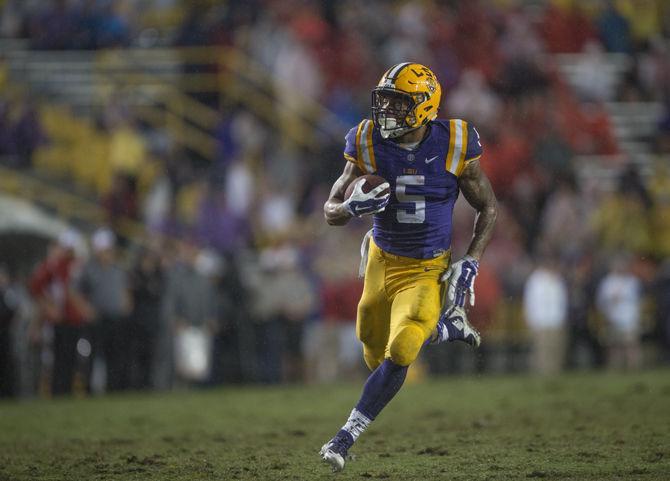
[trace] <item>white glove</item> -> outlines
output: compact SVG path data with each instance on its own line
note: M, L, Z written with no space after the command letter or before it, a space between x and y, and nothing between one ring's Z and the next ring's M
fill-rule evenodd
M389 182L384 182L367 193L363 192L362 187L366 179L360 179L355 185L352 194L343 204L350 215L358 217L376 213L383 211L388 203L390 198L390 192L380 195L383 191L390 188Z
M470 256L465 257L451 265L447 271L442 276L440 280L448 283L447 296L449 303L460 307L464 307L466 294L469 294L469 302L472 307L475 303L474 283L478 272L479 265L477 260Z

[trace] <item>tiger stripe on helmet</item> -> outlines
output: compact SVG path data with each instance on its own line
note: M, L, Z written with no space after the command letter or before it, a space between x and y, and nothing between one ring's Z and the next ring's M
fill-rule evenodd
M412 62L406 62L395 65L391 68L386 75L387 79L394 80L395 80L403 68L407 66L412 64Z
M445 160L445 169L458 177L462 171L465 164L465 158L467 150L468 133L467 122L460 119L451 119L449 125L450 138L449 143L449 148L447 156Z
M403 62L395 65L385 72L380 81L379 85L388 87L395 88L395 81L403 69L408 66L413 64L410 62Z

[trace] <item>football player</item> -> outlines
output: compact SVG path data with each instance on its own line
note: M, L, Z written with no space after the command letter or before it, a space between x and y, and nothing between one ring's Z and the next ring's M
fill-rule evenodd
M434 74L428 67L415 63L407 62L395 65L385 72L372 94L372 120L365 119L346 134L344 156L347 161L342 174L334 184L324 207L325 220L331 225L344 225L354 216L373 215L373 230L368 242L364 289L359 303L357 317L357 334L363 345L365 362L372 372L366 382L361 396L343 427L321 450L321 456L336 472L343 469L351 446L399 390L405 379L408 367L417 357L424 344L458 340L479 346L479 335L468 323L463 308L466 302L474 304L474 283L482 254L491 237L497 213L496 200L490 184L479 163L482 151L479 135L474 126L460 119L437 120L442 88ZM460 191L477 212L473 236L465 256L454 264L450 263L452 211ZM376 174L387 181L365 194L362 188L363 180L358 180L349 198L345 200L344 195L349 184L363 174ZM447 300L442 308L445 290Z

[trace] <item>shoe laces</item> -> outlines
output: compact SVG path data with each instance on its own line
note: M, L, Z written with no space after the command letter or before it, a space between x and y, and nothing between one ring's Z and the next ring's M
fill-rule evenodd
M346 438L338 433L331 441L330 445L331 449L346 458L348 449L350 444Z

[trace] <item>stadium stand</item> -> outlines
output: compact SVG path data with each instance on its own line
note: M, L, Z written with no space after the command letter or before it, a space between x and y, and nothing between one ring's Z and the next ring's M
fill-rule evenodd
M410 58L432 66L446 91L443 115L466 118L479 126L484 144L483 165L502 204L499 227L484 259L473 318L487 339L479 358L458 349L426 351L426 369L436 374L472 369L503 371L527 369L533 338L525 321L524 289L531 274L551 259L560 262L558 274L568 293L561 328L566 333L567 367L599 366L607 363L612 326L595 293L611 271L624 271L639 281L642 291L634 302L637 363L647 365L670 359L670 320L665 299L670 249L670 55L670 7L660 0L600 2L550 1L395 2L315 1L197 1L28 2L0 1L0 146L2 191L40 206L88 233L107 224L119 235L128 272L140 269L142 251L156 254L167 303L175 287L192 275L213 284L223 300L207 323L213 336L214 365L209 383L329 379L338 374L316 369L319 346L341 341L343 359L350 359L356 291L356 245L365 229L364 223L329 230L322 221L321 206L342 164L342 139L348 127L369 111L369 91L387 65ZM169 319L158 318L152 367L151 383L139 372L135 386L169 387L179 381L163 364L171 362ZM269 273L304 285L310 311L288 320L262 278ZM460 203L456 212L455 250L464 249L473 215ZM39 259L31 258L13 274L19 284ZM282 338L278 352L267 352L264 337ZM346 297L342 312L332 307L333 292ZM35 386L15 390L34 395ZM212 252L221 262L206 264ZM593 292L586 301L578 293Z

